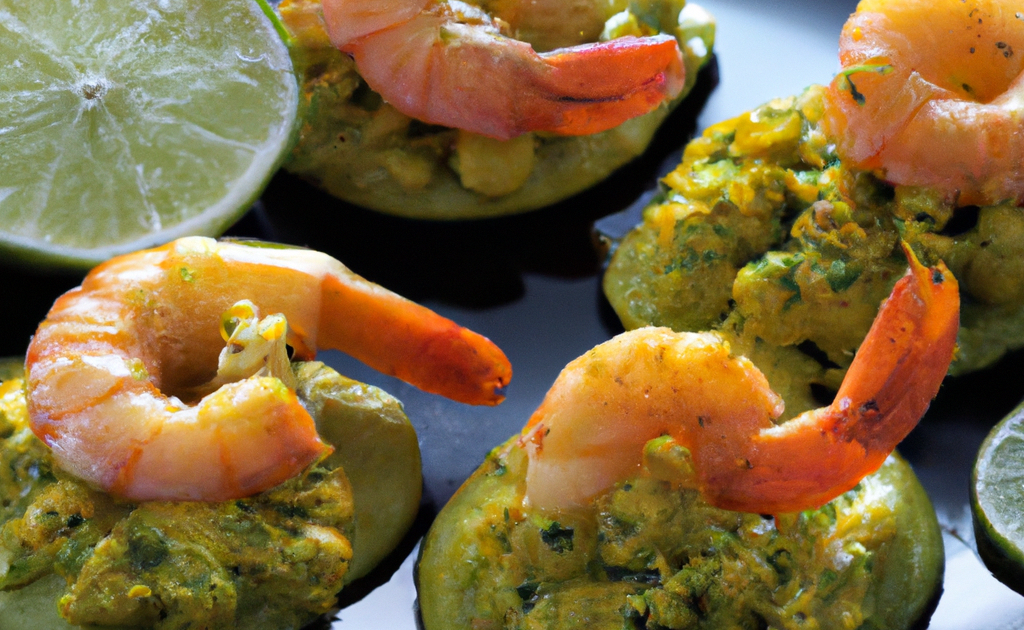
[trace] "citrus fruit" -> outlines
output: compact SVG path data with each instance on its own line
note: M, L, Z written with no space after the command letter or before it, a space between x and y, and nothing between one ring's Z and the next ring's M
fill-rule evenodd
M262 0L0 0L0 257L84 268L115 255L162 243L187 234L217 235L231 225L255 200L289 148L295 124L299 93L288 51L273 13Z
M1024 402L994 427L981 446L972 473L971 498L975 535L980 555L993 575L1018 592L1024 594Z

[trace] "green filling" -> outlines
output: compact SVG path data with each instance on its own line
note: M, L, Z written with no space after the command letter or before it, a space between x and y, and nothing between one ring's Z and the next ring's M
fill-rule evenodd
M837 159L819 127L823 88L814 86L798 97L778 100L711 127L686 147L681 164L664 179L660 198L644 210L643 222L618 243L604 280L604 291L627 329L659 324L681 331L719 330L729 338L735 352L749 357L764 370L774 388L787 402L787 417L817 406L811 387L837 388L881 303L908 266L898 242L906 240L925 264L944 260L960 283L962 304L959 350L950 372L958 374L988 366L1009 350L1024 346L1024 209L1005 204L980 208L960 208L927 188L891 187L870 174L849 170Z
M819 509L773 517L727 511L708 506L695 491L678 487L654 472L686 467L686 453L660 438L649 443L642 472L596 500L591 507L558 514L557 522L542 520L523 503L525 455L510 442L496 450L439 515L424 543L419 568L420 603L426 630L606 628L610 629L831 628L907 628L921 614L941 583L943 559L941 535L931 504L907 465L896 456L852 490ZM553 532L572 531L572 546L552 545ZM510 474L496 474L505 466Z
M340 437L346 440L329 459L277 487L253 497L219 503L179 502L130 503L93 489L55 467L48 448L29 430L23 389L16 378L0 386L0 617L40 630L69 630L72 626L90 628L295 630L332 609L345 583L369 570L390 550L415 515L421 482L416 438L397 401L379 390L347 379L319 363L295 363L300 394L329 438ZM341 465L369 464L390 481L387 489L371 483L372 471L361 471L350 481ZM372 513L384 500L389 496L391 507L379 514Z

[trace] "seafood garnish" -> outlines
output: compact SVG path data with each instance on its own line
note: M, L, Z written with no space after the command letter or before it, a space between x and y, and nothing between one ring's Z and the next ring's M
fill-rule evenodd
M824 121L827 133L837 141L837 152L847 165L880 172L882 178L894 184L932 187L944 191L960 205L988 205L1008 200L1024 204L1024 70L1024 22L1021 3L1002 0L863 0L843 29L840 44L841 71L828 88Z
M666 434L691 453L693 475L679 482L696 488L708 503L724 509L765 514L787 513L819 506L855 486L866 475L878 469L897 444L914 428L937 392L953 356L959 321L958 283L943 263L925 268L905 246L910 268L883 305L831 405L809 411L779 425L772 422L784 411L784 403L749 359L732 356L728 344L715 333L676 333L666 328L647 327L627 332L595 348L566 367L528 423L520 441L530 457L526 478L526 502L546 511L579 507L640 470L644 444Z
M561 0L503 3L503 12L493 16L480 6L456 0L323 0L323 16L332 43L355 59L356 67L369 86L403 114L428 123L453 127L500 139L509 139L534 130L570 135L594 134L650 111L680 94L686 78L678 41L670 35L628 36L597 43L582 44L539 53L529 44L507 35L509 28L540 14L553 23L561 16L569 24L574 23L573 7Z
M311 360L319 347L338 349L422 389L470 404L498 404L512 373L505 355L489 340L360 277L329 256L311 250L221 242L197 237L181 239L163 247L118 257L94 269L78 287L58 299L31 342L25 362L31 430L50 447L57 462L69 472L111 493L137 500L224 500L255 494L291 478L330 451L318 437L313 420L296 397L288 359Z

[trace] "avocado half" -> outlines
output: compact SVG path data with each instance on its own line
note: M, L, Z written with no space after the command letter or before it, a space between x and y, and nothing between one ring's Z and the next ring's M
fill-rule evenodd
M682 0L662 0L642 3L617 0L608 4L607 32L614 25L615 35L663 32L677 37L683 52L687 78L682 93L670 103L605 132L582 137L529 133L505 142L454 129L424 124L400 113L364 84L352 60L331 45L324 28L318 0L283 0L276 9L289 35L292 52L302 88L302 115L298 141L284 168L345 201L389 214L420 219L443 220L482 218L523 212L547 206L593 186L645 151L659 126L695 84L699 70L711 59L715 29L713 18L703 10Z
M473 628L634 628L710 629L749 627L842 627L904 629L931 611L943 581L944 559L941 532L932 505L908 464L894 453L876 474L865 477L857 487L815 511L772 516L732 512L708 506L697 493L670 481L681 461L678 448L659 437L647 444L643 470L581 510L556 514L535 512L523 499L527 458L516 437L494 450L438 515L423 543L417 569L419 608L425 630L469 630Z
M367 574L398 545L416 517L423 489L418 438L399 401L378 388L351 380L319 362L296 362L297 394L316 421L320 436L336 450L297 478L254 497L221 503L157 502L128 503L93 489L54 467L48 448L29 431L18 361L1 361L0 366L0 554L0 616L4 627L44 630L133 630L193 627L228 630L297 630L334 608L343 586Z

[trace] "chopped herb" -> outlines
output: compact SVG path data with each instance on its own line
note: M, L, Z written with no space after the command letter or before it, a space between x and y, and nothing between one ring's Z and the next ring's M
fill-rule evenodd
M790 581L793 576L795 564L791 552L786 549L779 549L769 556L766 560L779 576L780 583L784 584Z
M128 557L133 567L140 572L152 569L160 565L168 557L170 552L166 541L163 536L158 530L151 528L137 530L128 540Z
M503 554L510 554L514 551L510 540L505 532L493 531L495 537L501 545ZM492 526L492 530L495 528Z
M275 505L274 510L285 517L294 518L308 518L308 512L304 507L289 505Z
M818 585L819 589L825 589L836 581L838 574L834 571L830 569L826 569L820 574Z
M842 259L838 259L832 262L826 275L826 279L833 292L837 293L845 291L851 287L861 275L861 270L848 266Z
M525 601L532 599L536 594L540 583L533 581L528 581L515 588L520 598Z
M785 311L802 302L802 295L801 290L797 282L791 277L786 277L780 278L780 284L786 289L794 293L783 305L782 310Z
M527 581L515 588L517 593L523 602L522 609L524 613L529 613L535 606L537 598L537 591L540 583L532 581Z
M79 540L76 532L76 536L69 537L62 546L54 559L54 566L61 574L68 575L78 575L84 565L92 555L94 546L96 541L88 540Z
M786 275L779 278L779 284L784 288L792 292L800 293L800 286L791 273Z
M883 76L892 72L893 68L890 64L865 64L844 70L841 74L839 88L849 91L855 102L859 105L864 105L866 100L863 94L858 91L851 78L853 74L862 73L875 73Z
M563 528L557 521L553 523L546 529L541 529L541 539L549 548L557 553L562 553L573 550L573 546L574 528Z
M659 570L655 568L649 568L637 571L617 566L605 566L604 569L609 579L613 582L623 582L639 584L658 585L661 583L661 576Z

